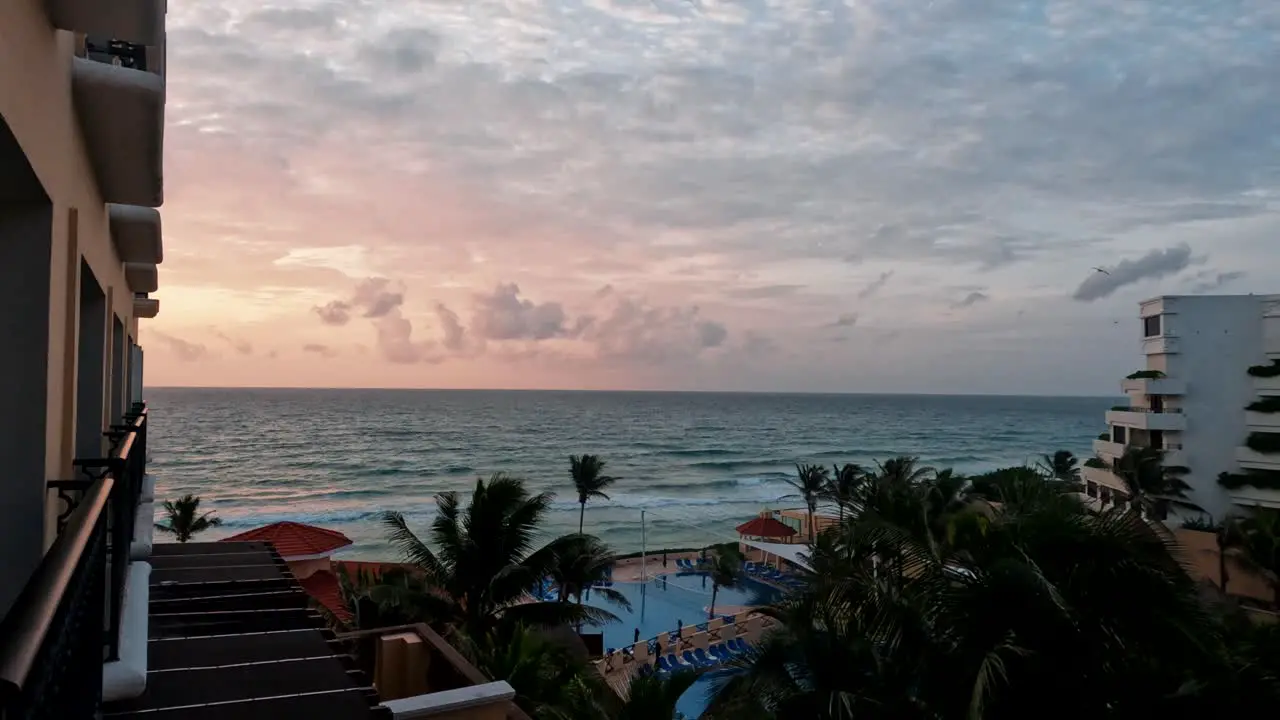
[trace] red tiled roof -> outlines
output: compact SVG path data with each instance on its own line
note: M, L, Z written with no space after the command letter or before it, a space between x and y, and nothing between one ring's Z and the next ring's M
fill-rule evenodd
M797 531L778 520L770 517L757 517L736 527L737 532L742 535L758 537L788 537L795 535Z
M352 540L340 532L295 522L284 521L254 529L222 539L226 542L258 541L271 543L279 554L286 560L290 558L326 554L352 544Z
M343 602L338 579L335 574L324 570L320 570L299 581L304 591L341 621L345 622L350 620L352 615Z

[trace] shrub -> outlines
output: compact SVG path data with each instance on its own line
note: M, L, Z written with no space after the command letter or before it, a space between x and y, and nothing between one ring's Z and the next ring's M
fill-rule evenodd
M1215 532L1219 529L1211 517L1204 516L1190 518L1184 519L1181 524L1181 528L1209 532Z
M1280 376L1280 360L1274 360L1269 364L1252 366L1247 370L1248 374L1254 377L1269 378Z
M1101 459L1096 457L1091 457L1084 462L1084 466L1099 469L1108 469L1107 463Z
M1254 412L1265 413L1275 413L1280 412L1280 397L1264 397L1246 406L1246 410Z
M1098 435L1098 440L1111 441L1111 436L1110 432L1103 432Z
M1140 379L1161 379L1166 377L1164 372L1157 370L1139 370L1127 376L1127 379L1133 380Z
M1234 489L1244 486L1250 486L1262 489L1280 489L1280 472L1272 471L1251 470L1244 473L1236 473L1224 472L1219 474L1218 484L1227 489Z
M1247 437L1246 446L1250 449L1263 454L1275 454L1280 453L1280 433L1254 432Z
M1111 410L1116 411L1134 411L1136 410L1133 406L1129 405L1115 405L1117 406L1112 406Z

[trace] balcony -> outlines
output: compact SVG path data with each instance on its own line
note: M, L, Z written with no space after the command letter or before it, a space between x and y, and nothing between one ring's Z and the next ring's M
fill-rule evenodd
M153 318L157 316L159 312L159 300L147 297L144 295L135 296L133 303L133 313L136 318Z
M337 720L395 717L391 708L376 706L377 697L361 672L339 653L291 572L271 546L260 543L192 543L151 546L153 485L146 474L147 411L140 403L104 436L112 445L107 457L75 460L79 478L48 483L57 500L57 537L0 624L0 717L87 720L106 716L119 720L232 720L321 717Z
M72 80L73 100L87 151L104 202L153 208L161 206L163 199L162 159L165 94L165 82L150 57L161 55L158 49L114 41L101 44L86 43L86 57L73 57Z
M1106 422L1111 425L1117 425L1147 431L1184 431L1186 427L1186 416L1180 412L1154 412L1140 408L1132 408L1125 410L1111 410L1106 413Z
M1146 338L1142 341L1143 353L1147 355L1166 354L1175 354L1180 352L1178 338L1174 336L1165 335Z
M1268 358L1274 360L1280 359L1280 335L1265 335L1263 339L1263 349Z
M158 288L158 270L155 264L137 263L124 263L124 269L126 281L131 291L135 293L145 293L155 292Z
M1141 378L1137 379L1126 379L1121 382L1122 391L1126 393L1135 393L1143 395L1162 395L1169 396L1184 395L1186 391L1185 383L1182 379L1168 378Z
M1254 391L1261 395L1268 395L1273 396L1280 395L1280 376L1266 377L1253 376L1252 378Z
M1246 411L1246 422L1249 427L1267 432L1280 432L1280 412L1267 413L1263 412Z
M127 263L160 264L163 260L160 214L153 208L130 205L108 205L109 224L112 240L121 261Z
M45 0L45 6L52 25L59 29L91 35L111 37L142 45L159 45L163 41L165 26L165 0Z
M1262 453L1245 446L1241 446L1236 449L1236 459L1241 468L1255 470L1271 470L1280 471L1280 453Z
M1122 456L1126 446L1121 443L1113 442L1109 440L1098 439L1093 442L1093 449L1096 455L1100 456L1105 460L1110 460Z
M1233 503L1245 506L1256 506L1280 509L1280 490L1245 485L1240 487L1227 489L1226 491Z

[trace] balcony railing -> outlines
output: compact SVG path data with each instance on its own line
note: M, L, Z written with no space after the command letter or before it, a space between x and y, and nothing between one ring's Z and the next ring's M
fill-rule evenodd
M136 70L147 70L147 64L146 47L117 40L102 40L88 39L86 43L86 54L89 59Z
M120 610L124 595L136 511L145 475L147 411L138 403L121 424L104 433L112 445L107 458L75 461L81 479L49 483L62 505L58 514L58 536L0 624L0 717L7 719L87 720L98 716L102 693L103 661L118 658L120 631Z

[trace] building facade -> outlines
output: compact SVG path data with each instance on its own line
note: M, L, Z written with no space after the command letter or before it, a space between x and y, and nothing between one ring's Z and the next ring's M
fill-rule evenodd
M1093 445L1098 458L1108 465L1131 447L1162 449L1165 467L1173 468L1190 487L1188 498L1216 520L1250 506L1280 506L1280 412L1280 346L1280 296L1164 296L1140 303L1141 346L1146 363L1121 382L1129 403L1106 412L1107 431ZM1105 467L1086 467L1084 473L1090 496L1113 496L1124 491L1124 483Z
M11 300L0 320L8 341L0 348L0 395L10 402L0 418L0 454L8 463L0 512L0 564L21 579L33 572L55 537L55 502L46 482L73 476L73 459L105 455L104 431L121 422L131 403L141 398L141 355L138 319L156 315L157 266L162 260L160 217L164 110L165 1L11 0L0 4L0 278ZM23 582L0 583L0 613L12 603Z

